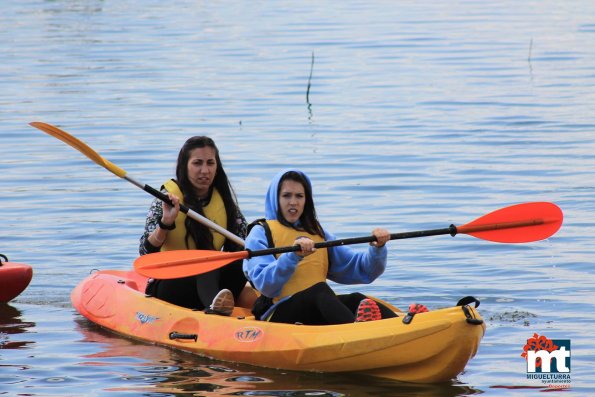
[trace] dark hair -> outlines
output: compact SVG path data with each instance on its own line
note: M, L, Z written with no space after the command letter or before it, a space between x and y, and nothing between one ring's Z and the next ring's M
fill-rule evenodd
M184 195L184 202L186 205L202 215L204 215L203 206L209 203L213 187L217 189L221 196L226 210L227 218L227 229L234 234L238 235L239 229L237 218L240 213L236 196L231 186L220 159L219 151L215 143L211 138L204 136L195 136L188 139L181 148L178 157L176 169L176 178L179 186ZM206 200L200 200L195 193L195 190L188 176L188 163L190 159L191 152L197 148L204 148L209 147L215 151L217 169L215 177ZM188 247L188 240L191 236L198 249L205 248L210 249L214 249L212 235L208 227L187 217L185 223L187 232L186 239L186 244Z
M277 189L277 218L282 225L294 228L284 217L281 211L281 207L279 203L279 197L281 192L281 188L284 181L289 180L299 183L304 187L305 195L305 201L304 210L300 218L301 229L311 234L320 236L324 238L324 231L317 218L313 198L311 186L304 174L294 171L288 171L280 178Z

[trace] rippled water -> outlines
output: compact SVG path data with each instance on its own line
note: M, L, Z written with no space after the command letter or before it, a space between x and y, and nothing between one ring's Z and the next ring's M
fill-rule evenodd
M0 190L0 251L14 261L34 265L34 278L28 289L9 305L0 307L0 395L332 395L532 395L544 389L510 388L540 384L526 379L526 364L519 354L533 332L572 341L572 395L595 394L595 350L591 341L595 321L594 230L595 108L595 3L587 1L419 2L315 2L87 1L8 0L0 12ZM494 244L466 236L425 238L391 242L390 268L374 285L357 287L403 307L416 300L434 308L450 305L466 294L478 296L489 328L477 355L452 385L416 386L335 375L292 373L212 361L158 347L138 344L94 327L71 309L69 293L93 269L127 269L134 260L150 196L98 166L65 144L27 125L36 120L57 124L141 181L157 187L172 174L177 151L188 135L208 134L216 140L246 216L252 220L262 215L263 195L271 176L284 166L298 166L312 174L321 221L341 237L366 236L375 225L397 232L464 224L495 209L526 201L553 201L563 209L566 221L558 234L546 241L517 245Z

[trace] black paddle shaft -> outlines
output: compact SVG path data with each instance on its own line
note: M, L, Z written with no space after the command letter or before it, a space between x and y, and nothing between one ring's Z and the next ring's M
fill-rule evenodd
M455 225L451 225L447 228L435 229L409 232L395 233L390 235L390 240L404 239L442 235L449 234L454 237L457 233L457 228ZM322 248L371 242L376 240L375 236L366 236L364 237L351 238L320 242L315 244L315 248ZM252 251L248 250L248 258L273 254L279 254L289 252L298 251L302 248L298 245L283 247Z
M143 185L145 186L141 186L141 188L155 197L167 203L168 205L173 206L173 204L167 195L160 191L148 185ZM190 209L184 205L185 204L180 203L180 210L187 215Z

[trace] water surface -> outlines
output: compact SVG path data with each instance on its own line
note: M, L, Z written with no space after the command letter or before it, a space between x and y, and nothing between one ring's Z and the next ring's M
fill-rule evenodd
M0 312L0 394L41 396L66 395L374 395L533 395L545 391L526 378L526 362L520 357L525 341L535 333L572 341L572 395L595 393L595 350L592 343L595 281L593 266L595 137L594 131L595 5L590 1L456 2L250 2L235 4L195 1L8 1L0 17L0 190L0 251L13 261L32 264L35 276L27 291ZM94 327L71 308L69 293L93 269L128 269L135 258L151 196L100 167L65 144L27 125L36 119L58 125L143 182L157 187L172 175L178 148L190 135L207 134L216 140L246 217L262 217L264 193L271 177L282 167L298 166L312 175L319 215L324 225L341 237L365 236L377 225L398 232L461 225L500 207L527 201L552 201L562 208L566 217L561 231L546 241L516 245L495 244L467 236L423 238L390 243L390 267L373 285L356 287L404 307L416 301L433 308L451 305L464 295L478 296L488 329L477 355L451 385L415 386L336 375L290 373L220 362L130 341ZM356 289L337 285L338 292Z

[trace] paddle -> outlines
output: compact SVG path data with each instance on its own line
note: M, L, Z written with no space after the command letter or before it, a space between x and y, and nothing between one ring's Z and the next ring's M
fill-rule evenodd
M103 167L117 176L128 181L157 198L171 205L171 201L169 200L168 196L148 185L142 183L127 175L126 171L105 159L83 142L59 128L49 124L41 122L31 122L30 125L64 142L70 146L76 149L97 164ZM180 203L180 210L194 220L203 224L243 247L246 243L239 237L233 234L224 228L184 205Z
M485 240L504 243L521 243L542 240L551 236L561 227L563 216L561 209L553 203L543 202L535 202L514 205L494 211L462 226L451 225L446 228L390 234L390 240L413 238L448 234L454 237L457 234L467 234ZM205 273L228 264L232 261L273 254L278 254L300 250L299 245L252 251L248 250L235 252L227 252L196 250L165 251L141 256L134 261L135 271L148 277L163 279L178 278ZM375 240L374 236L361 237L327 241L315 244L316 249L336 246L371 242Z

